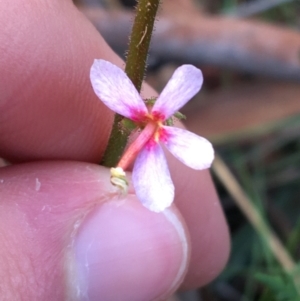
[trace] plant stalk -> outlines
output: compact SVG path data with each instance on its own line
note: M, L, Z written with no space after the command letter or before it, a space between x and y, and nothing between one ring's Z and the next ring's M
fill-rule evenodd
M140 0L136 8L136 15L133 26L131 36L129 42L129 46L126 63L125 72L132 81L138 92L140 92L146 69L147 57L155 20L160 0ZM121 123L124 117L120 115L116 114L108 144L104 155L101 164L107 167L112 167L116 166L126 146L130 132L130 131L123 129Z

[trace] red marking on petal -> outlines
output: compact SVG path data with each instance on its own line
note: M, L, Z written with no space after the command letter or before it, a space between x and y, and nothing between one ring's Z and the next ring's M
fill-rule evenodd
M165 128L161 127L158 131L159 131L159 140L163 142L166 142L170 136L170 134Z
M153 118L154 121L164 121L165 119L165 115L163 113L156 111L155 112L151 112L151 114Z
M145 146L146 150L151 151L157 146L158 142L155 141L155 139L151 138L147 143Z
M144 122L147 116L144 111L135 109L136 108L131 108L130 110L131 114L130 112L131 117L129 118L133 121L138 122Z

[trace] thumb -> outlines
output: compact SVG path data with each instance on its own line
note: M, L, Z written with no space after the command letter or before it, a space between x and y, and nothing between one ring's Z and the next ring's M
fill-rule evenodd
M120 197L109 183L109 176L106 169L91 164L71 162L42 162L5 167L0 170L0 198L1 202L0 223L0 279L0 289L5 300L18 300L21 295L24 300L115 300L129 301L152 300L166 298L179 286L187 268L188 254L188 245L184 227L179 216L174 208L159 214L148 211L139 203L134 195Z

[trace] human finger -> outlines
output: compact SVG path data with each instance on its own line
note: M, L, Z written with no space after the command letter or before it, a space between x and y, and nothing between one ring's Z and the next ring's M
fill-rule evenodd
M0 149L2 156L15 161L26 161L44 159L71 159L97 162L104 151L111 127L112 113L97 98L92 91L89 81L89 70L94 58L106 59L121 67L124 63L109 47L93 27L77 10L70 1L58 1L44 2L38 6L31 2L24 3L20 0L14 0L0 10L2 26L5 30L0 35L1 44L7 49L0 58L0 68L5 71L1 87L0 140ZM222 268L225 264L229 248L227 227L210 178L207 172L195 172L186 168L170 157L170 168L176 188L176 202L182 213L188 226L192 243L192 252L191 263L186 283L190 286L199 286L212 279ZM145 86L143 92L145 97L153 96L156 92ZM20 4L24 9L20 10Z
M154 213L143 207L132 194L122 197L113 189L108 180L108 171L104 168L87 163L58 161L30 163L10 166L0 169L0 198L1 202L0 221L0 287L2 300L83 300L153 300L167 298L181 283L187 269L189 253L189 245L185 227L181 217L174 206L163 213Z

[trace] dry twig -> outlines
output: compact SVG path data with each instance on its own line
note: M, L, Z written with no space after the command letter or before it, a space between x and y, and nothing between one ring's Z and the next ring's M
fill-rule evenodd
M176 10L173 6L172 15L165 13L160 17L155 29L153 40L150 52L151 56L164 61L174 61L197 64L204 64L217 66L255 74L290 80L300 81L300 34L295 31L251 20L247 21L222 17L207 17L196 10L192 11L180 9ZM85 8L84 12L108 42L118 53L123 54L127 46L127 38L131 27L133 16L131 12L119 11L107 11L99 9L87 10Z

